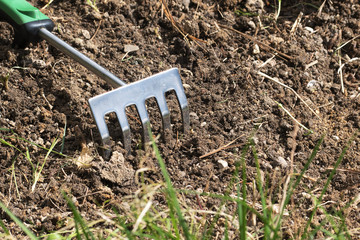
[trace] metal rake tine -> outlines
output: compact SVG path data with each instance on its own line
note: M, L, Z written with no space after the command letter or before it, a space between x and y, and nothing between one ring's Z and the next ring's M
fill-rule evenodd
M125 108L121 108L123 109L117 109L116 113L117 115L118 121L120 125L122 133L122 138L123 146L127 153L130 153L131 149L131 133L129 124L127 118L125 110Z
M176 91L177 98L179 103L179 105L182 115L183 128L183 132L186 133L189 131L190 127L190 121L189 108L185 93L184 92L182 85L181 84L182 91Z
M142 140L145 146L150 139L149 132L150 123L148 114L145 103L148 98L155 98L162 116L163 131L165 132L167 129L171 129L170 116L169 110L166 102L165 93L174 89L182 114L183 128L184 132L188 131L190 127L189 108L178 70L174 68L154 75L149 77L122 87L89 99L89 104L93 115L101 136L104 145L106 146L110 140L109 132L106 125L104 118L105 115L111 112L116 112L123 134L123 144L128 153L130 153L131 139L130 129L125 111L126 107L133 105L135 105L142 123Z
M150 123L149 118L145 104L145 101L141 104L136 105L137 110L142 123L142 130L143 128L142 135L142 142L145 149L146 143L148 143L150 140L149 133Z
M160 95L162 96L156 97L156 102L159 109L161 113L162 119L162 124L163 128L162 129L164 133L167 130L171 130L170 112L169 111L167 104L166 99L164 94Z

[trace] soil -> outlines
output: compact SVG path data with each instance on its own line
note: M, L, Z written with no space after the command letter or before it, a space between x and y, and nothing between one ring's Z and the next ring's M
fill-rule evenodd
M309 216L314 205L311 196L319 197L332 169L347 145L347 150L323 198L324 208L330 211L338 210L360 195L360 146L357 134L360 118L360 4L357 0L328 1L320 8L323 1L301 2L284 0L278 19L273 4L278 1L243 0L172 0L167 2L168 12L160 1L101 0L97 2L99 13L81 0L55 1L42 11L55 22L55 34L128 83L134 82L173 67L179 68L190 109L191 130L182 134L182 121L175 93L170 93L167 98L173 126L169 141L157 140L158 146L176 188L224 194L248 139L252 137L260 165L262 176L267 179L273 204L279 204L286 177L290 171L300 172L320 139L325 136L318 152L293 196L291 214L284 223L284 238L290 238ZM128 156L122 147L120 128L114 115L110 114L107 119L114 143L110 160L101 157L101 141L87 101L92 97L111 90L111 86L45 42L33 43L24 49L14 45L14 32L9 24L2 22L0 26L0 73L3 80L0 84L0 137L20 150L0 143L0 191L2 200L10 210L38 234L50 232L64 227L64 222L71 214L60 191L68 192L84 217L89 221L99 218L98 210L108 203L121 205L126 197L134 193L139 187L137 170L145 169L145 178L151 183L162 179L157 161L151 150L142 151L139 118L133 107L128 108L128 116L133 133L132 152ZM249 192L248 198L253 202L261 201L252 184L256 173L256 162L250 151L246 158ZM355 201L344 214L347 229L360 229L359 201ZM148 107L155 137L161 133L161 117L154 101L149 100ZM217 210L217 202L210 198L201 198L201 204L189 195L189 206ZM32 188L34 173L30 162L24 154L28 150L33 165L46 163L34 192ZM54 149L68 157L53 153L45 159L47 151L38 146L50 148L55 139L60 140ZM4 223L20 238L21 233L3 212ZM327 216L320 210L313 221L318 223ZM138 50L126 53L125 45L137 46ZM46 3L42 1L30 1L37 7L42 8ZM360 239L355 233L353 239Z

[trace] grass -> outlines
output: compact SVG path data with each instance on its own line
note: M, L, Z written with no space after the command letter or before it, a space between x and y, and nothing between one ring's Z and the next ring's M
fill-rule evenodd
M96 11L99 12L100 12L98 8L97 7L96 0L86 0L87 4Z
M104 211L107 217L101 220L90 222L86 221L76 207L68 193L62 193L73 215L70 226L48 235L37 236L27 227L1 202L0 207L24 232L31 239L154 239L212 239L219 234L225 239L278 239L291 237L284 231L284 227L288 227L289 217L284 213L294 211L296 207L289 202L297 194L297 189L303 182L305 173L310 167L320 149L325 137L324 134L314 148L300 173L288 175L285 182L280 182L278 187L282 187L283 191L278 191L279 195L278 200L273 199L271 191L260 167L260 160L257 155L256 146L252 136L248 141L235 164L235 170L224 194L205 192L198 192L175 188L159 151L154 141L151 143L162 174L164 182L150 184L143 181L139 190L129 201L131 212L119 212L116 207L109 211ZM347 228L345 222L345 213L353 201L350 201L343 207L334 211L327 210L322 204L336 170L344 158L351 143L357 136L357 132L348 142L335 163L333 168L321 190L321 194L317 197L313 196L314 205L308 219L292 237L296 239L313 239L320 233L329 239L351 239L351 233ZM190 206L183 200L192 196L210 198L219 202L218 208L213 210L198 209ZM249 190L248 167L249 158L255 163L255 169L254 190ZM324 213L325 217L320 223L313 222L319 210ZM0 225L4 235L10 236L11 231L1 220ZM166 200L166 204L155 206L155 196L162 197ZM256 228L248 223L252 220L256 222ZM274 211L274 205L279 206L278 211ZM54 142L47 155L53 150ZM12 144L7 146L15 148Z
M11 132L11 135L4 138L0 138L0 143L13 149L17 152L15 159L13 161L11 168L12 175L12 179L14 182L18 196L20 196L17 183L15 171L15 165L18 155L20 155L26 159L30 164L32 171L32 182L31 191L34 192L37 184L41 176L41 174L49 157L52 152L61 156L66 156L61 153L54 151L54 148L58 142L57 138L54 140L49 148L44 147L39 145L35 143L24 139L20 137L14 132L9 129L0 129L0 131L4 131ZM11 140L22 141L45 150L47 150L47 152L42 163L39 161L35 164L30 154L29 148L27 147L23 150L16 146L11 143Z

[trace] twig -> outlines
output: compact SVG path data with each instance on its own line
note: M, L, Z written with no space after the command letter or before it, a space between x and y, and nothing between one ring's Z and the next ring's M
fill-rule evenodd
M341 66L342 66L342 60L340 54L339 57L339 66L340 66L338 70L338 73L340 77L341 88L341 92L344 93L345 93L344 83L343 78L343 74Z
M300 12L292 27L290 31L290 35L293 35L298 27L298 26L301 21L302 15L303 17L303 12Z
M320 119L321 119L315 111L307 104L295 90L288 86L282 83L276 79L271 77L266 74L261 72L262 71L258 71L258 74L273 81L286 88L291 90L303 103L307 106L312 113Z
M318 10L317 17L321 17L320 16L322 12L322 10L327 0L324 0L324 1L321 5Z
M299 125L294 121L294 128L290 135L292 139L291 149L290 158L291 165L290 166L290 174L293 174L293 170L294 158L296 147L297 146L296 137L298 133L299 129Z
M313 131L309 129L302 124L293 116L292 115L288 110L284 108L282 104L276 101L273 101L277 103L279 107L283 109L293 120L303 128L308 131L310 132L314 132Z
M199 43L199 42L206 43L206 41L199 39L189 34L176 22L171 14L167 4L166 1L167 0L161 0L163 8L162 6L162 10L163 9L166 16L170 21L175 29L182 35L187 42L188 37L189 38L195 42L198 46L206 51L208 51L202 47Z
M220 147L220 148L214 150L210 152L199 157L201 159L207 157L223 150L229 148L227 147L231 148L232 147L228 147L235 142L241 137L244 135L242 135L238 137L232 141L225 145ZM235 147L238 145L233 146Z
M53 107L48 100L45 95L42 89L41 91L41 95L47 104L50 110L50 112L53 108Z
M354 40L360 37L360 35L358 35L356 36L351 39L347 41L341 45L336 49L335 48L335 52L342 48L349 43Z
M276 57L277 53L275 54L271 57L272 58L267 59L264 63L259 66L259 69L263 67L269 63L270 61Z
M342 64L340 64L340 66L338 70L338 75L340 71L341 72L342 69L345 65L354 61L356 61L360 60L360 57L356 57L354 58L353 58L349 60Z
M260 119L264 118L268 116L268 114L265 114L265 115L252 119L249 120L244 122L239 123L238 125L243 125L257 120Z
M305 66L305 70L306 70L311 67L317 64L318 62L318 60L316 60L306 65Z
M280 56L286 60L290 60L295 58L291 56L290 56L279 51L275 49L264 43L257 40L253 37L249 35L235 29L231 27L224 25L218 24L220 27L225 28L229 30L233 31L239 34L243 37L252 41L259 45L263 50L268 51L270 50L275 52Z
M97 28L94 34L90 39L91 40L95 39L94 38L97 34L99 30L103 20L100 20Z
M341 169L337 168L336 171L341 172L346 172L356 174L360 174L360 170L350 169ZM329 168L326 168L326 170L330 171L335 169L331 167L327 167Z

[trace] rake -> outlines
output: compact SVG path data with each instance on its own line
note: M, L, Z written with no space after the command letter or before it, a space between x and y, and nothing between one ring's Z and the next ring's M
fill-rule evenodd
M149 130L150 122L145 102L150 98L155 99L162 116L162 128L163 132L171 129L170 114L165 97L165 93L171 91L175 92L181 112L184 133L186 133L190 127L189 112L188 104L178 69L174 68L151 76L136 82L128 84L118 78L113 74L90 59L69 45L53 34L51 32L54 27L54 23L38 9L34 7L24 0L0 0L0 17L12 25L14 29L15 33L14 43L20 46L24 46L30 42L36 42L42 39L46 40L50 44L75 60L117 89L105 93L94 97L88 100L93 117L95 121L101 137L105 157L108 158L111 153L111 137L105 120L105 116L110 113L115 112L117 116L121 129L123 141L123 146L128 153L131 152L131 133L125 110L128 106L135 105L142 124L142 139L143 143L149 142Z

